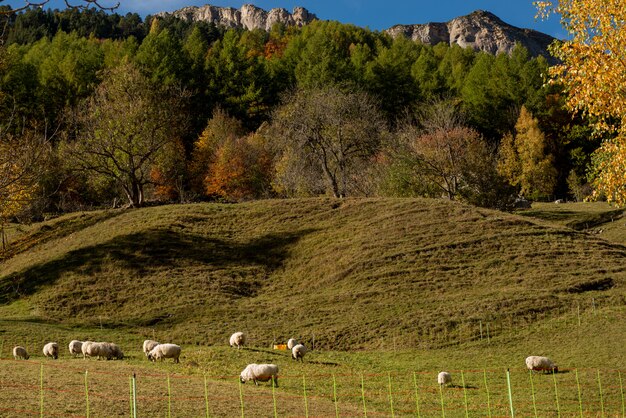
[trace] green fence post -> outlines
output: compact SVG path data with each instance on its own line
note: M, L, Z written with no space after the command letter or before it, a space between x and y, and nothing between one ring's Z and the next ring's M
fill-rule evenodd
M361 375L361 388L362 400L364 416L366 418L367 416L366 402L365 398L364 381L364 377L362 372Z
M389 395L390 409L392 418L395 417L394 410L393 402L392 387L391 373L389 371L388 374L388 387Z
M600 371L598 368L597 372L597 376L599 391L600 396L601 412L601 416L604 418L605 414L604 411L604 406L602 389L600 375Z
M462 369L461 372L461 379L463 388L464 396L465 412L466 418L469 418L468 404L467 399L467 393L464 378L464 374Z
M205 373L204 378L204 386L205 404L205 408L206 418L209 418L209 407L208 396L207 377Z
M40 363L40 417L44 417L44 392L43 373L43 363Z
M303 375L303 390L305 406L305 417L309 418L307 417L309 416L308 409L308 404L306 388L306 379L304 373Z
M416 372L413 372L413 377L415 393L416 409L416 414L418 418L420 418L419 398L418 389L417 379Z
M531 387L531 393L532 397L534 414L535 418L539 417L538 416L536 404L536 398L534 388L533 375L532 370L529 370L529 376Z
M167 380L168 398L168 418L171 418L171 391L170 376L168 372L167 376Z
M560 410L560 406L558 392L556 376L554 369L552 371L553 382L554 380L555 396L556 404L558 417L562 416L561 415Z
M276 379L273 378L271 379L272 383L272 393L273 401L274 413L274 417L276 418L278 417L277 410L277 405L275 392L276 384Z
M490 401L490 395L488 386L487 379L486 369L484 369L484 381L487 398L487 402L488 414L489 418L491 418Z
M85 390L86 410L86 417L89 418L90 416L89 398L88 381L88 371L85 371L84 380L85 386Z
M445 411L443 393L443 385L440 384L439 386L440 398L441 404L442 418L445 418Z
M243 418L245 417L244 403L243 394L243 387L242 383L240 379L238 379L239 385L240 398L241 416Z
M511 414L511 417L514 418L515 416L513 404L512 390L511 387L510 372L508 368L506 371L507 383L509 402Z
M578 396L579 406L579 410L581 418L583 418L583 415L582 398L580 385L578 371L579 370L575 369L575 375L576 379Z
M336 415L335 413L336 418L340 417L339 416L337 398L337 394L336 379L334 373L332 374L333 382L333 397L335 408L335 409Z
M621 371L618 371L618 374L620 386L621 403L622 409L622 417L626 417L626 412L624 396L623 386L622 382Z
M136 375L137 374L133 373L132 378L132 397L133 417L137 418L137 390L136 379Z

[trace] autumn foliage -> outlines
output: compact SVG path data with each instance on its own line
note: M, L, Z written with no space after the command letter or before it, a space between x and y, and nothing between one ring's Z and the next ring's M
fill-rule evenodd
M607 139L594 155L594 181L596 197L603 195L610 201L622 205L626 205L626 94L626 73L623 66L626 61L626 0L595 1L591 0L559 0L558 5L550 1L535 2L542 17L554 12L561 16L561 22L570 35L569 39L554 45L551 52L563 62L549 70L552 79L564 85L568 98L567 103L569 108L589 116L594 122L598 134Z

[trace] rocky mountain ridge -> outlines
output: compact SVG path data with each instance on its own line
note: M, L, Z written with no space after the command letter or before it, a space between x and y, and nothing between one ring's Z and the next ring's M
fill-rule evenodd
M493 54L510 53L516 44L519 43L526 47L532 56L542 55L549 58L548 46L556 39L551 36L531 29L519 28L506 23L492 13L480 9L468 15L456 18L444 23L433 23L406 25L396 25L384 31L394 37L404 35L415 41L419 41L425 44L434 45L444 42L450 45L456 44L464 48L468 48Z
M493 54L510 53L517 42L526 47L532 56L542 55L551 60L547 47L555 38L534 30L515 27L503 21L495 15L486 11L478 10L465 16L458 17L443 23L433 22L422 24L396 25L384 31L393 37L406 36L415 41L430 45L435 45L441 42L451 45L456 44L464 48L468 47ZM195 6L185 7L171 13L165 12L159 13L155 16L164 16L171 15L187 21L206 21L228 28L261 29L269 31L274 24L281 23L287 26L303 26L317 19L316 15L301 7L295 7L291 14L285 8L275 8L267 11L251 4L245 4L239 9L207 5L199 7Z
M222 7L207 5L198 7L194 6L185 7L171 13L165 12L158 13L156 16L162 16L172 15L186 21L207 21L227 28L262 29L268 31L277 23L281 23L287 26L303 26L318 18L303 7L295 7L291 14L285 8L275 8L267 11L251 4L245 4L239 9L228 7Z

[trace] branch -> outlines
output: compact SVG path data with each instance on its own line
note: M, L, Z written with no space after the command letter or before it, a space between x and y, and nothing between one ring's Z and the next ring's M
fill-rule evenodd
M24 0L24 5L20 7L13 8L12 9L10 5L8 10L0 10L0 16L4 16L16 14L22 11L32 8L43 8L51 0L42 0L38 1ZM64 0L67 8L84 10L88 8L92 5L97 8L109 11L113 11L119 7L121 3L117 2L115 5L108 7L104 6L100 4L100 0L80 0L83 4L72 5L69 0ZM5 0L0 0L0 5L3 1Z

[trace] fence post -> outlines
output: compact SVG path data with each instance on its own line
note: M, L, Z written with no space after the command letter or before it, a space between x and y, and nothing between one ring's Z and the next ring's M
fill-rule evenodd
M303 375L303 391L305 406L305 417L309 418L308 417L309 415L308 412L308 403L306 389L306 379L304 373Z
M575 374L577 386L578 395L579 405L579 409L581 418L583 418L582 398L581 393L579 378L577 369L575 369Z
M464 374L462 369L461 372L461 379L463 388L464 396L465 412L466 418L469 418L468 406L467 397L467 393L464 378Z
M552 371L552 375L554 383L555 393L555 397L557 409L557 414L559 418L560 418L561 414L560 413L560 405L559 401L557 385L556 376L554 369Z
M420 418L419 398L418 390L418 386L417 381L416 372L413 372L413 378L415 391L416 411L417 417Z
M133 373L132 378L132 400L133 414L133 418L137 418L137 397L136 388L137 390L136 383L136 375L137 374Z
M205 406L206 418L209 418L209 407L208 396L207 377L205 373L204 378L204 386L205 402Z
M577 302L577 312L578 322L578 326L581 326L581 322L580 309L580 302Z
M0 359L2 359L4 343L4 339L0 340ZM8 357L10 358L10 354Z
M482 320L479 321L480 336L481 342L483 339L483 329Z
M168 398L168 418L171 418L171 393L170 376L168 372L167 376L167 380Z
M599 390L600 398L601 410L601 414L602 418L604 418L605 415L604 410L603 396L601 382L600 375L600 371L598 368L597 373L597 377Z
M332 374L333 382L333 398L335 406L335 410L336 414L335 413L336 418L340 417L339 416L337 398L337 394L336 379L334 373Z
M364 377L362 372L361 375L361 387L362 401L363 405L364 417L367 418L367 413L365 396L364 385Z
M489 323L487 323L486 325L487 339L489 345L490 343L490 332Z
M389 398L391 414L392 418L395 417L394 410L393 402L392 387L391 372L388 372L388 384Z
M243 387L242 383L240 379L238 379L239 385L240 399L241 413L241 417L243 418L245 417L244 406L243 391Z
M536 397L535 395L533 377L532 370L529 370L529 377L531 385L531 393L532 397L534 414L535 418L537 418L538 417L536 403Z
M89 398L88 383L88 372L86 369L84 377L85 389L86 411L86 417L89 418L90 416Z
M274 418L277 418L278 416L277 411L277 407L275 391L276 385L276 379L274 378L271 379L272 383L272 394L273 400L274 414Z
M626 417L626 411L624 397L623 384L622 382L621 371L618 371L618 375L620 384L621 406L622 406L622 417Z
M509 401L511 414L511 417L514 418L515 416L513 404L512 391L511 386L510 373L509 369L506 369L507 384Z
M44 389L43 376L43 372L44 366L43 368L43 363L40 363L40 417L44 417Z
M489 390L488 386L487 379L486 369L484 369L484 381L487 398L488 416L491 418L490 401L490 397Z

